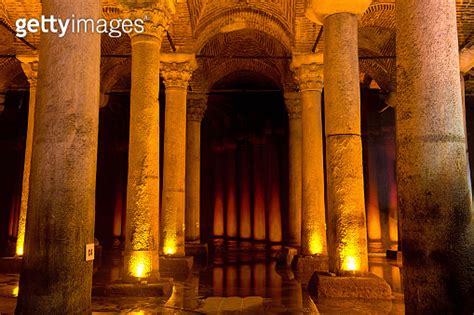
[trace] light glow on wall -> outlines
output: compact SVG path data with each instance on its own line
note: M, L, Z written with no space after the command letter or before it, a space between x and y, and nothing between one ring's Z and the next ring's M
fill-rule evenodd
M350 271L356 271L359 269L359 265L361 265L357 263L356 258L355 258L351 256L347 256L349 257L345 257L343 265L343 270Z
M129 262L128 271L130 275L136 278L141 279L149 277L151 273L151 268L152 264L150 252L144 252L136 251L132 253Z

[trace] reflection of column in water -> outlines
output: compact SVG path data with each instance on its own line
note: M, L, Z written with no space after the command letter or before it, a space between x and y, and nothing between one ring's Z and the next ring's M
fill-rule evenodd
M283 299L284 304L287 308L294 309L301 309L304 307L303 304L303 295L302 288L301 284L297 281L295 280L291 280L293 281L286 281L282 285L283 290L285 290L284 293L285 296L288 296L288 298Z
M198 308L199 304L199 276L195 275L191 275L191 277L188 281L190 282L190 285L185 285L184 288L184 293L182 297L181 298L183 302L182 303L184 309L188 309L189 310Z
M269 292L268 296L272 298L276 303L280 304L282 301L282 280L281 276L277 273L275 268L276 266L276 262L272 262L268 265L267 272L267 276L269 281L268 286L270 292Z
M239 284L241 289L240 296L244 297L246 296L250 296L251 294L251 289L252 273L251 266L249 265L240 265L239 268L239 279L240 283Z
M213 270L213 286L214 296L224 296L224 271L222 267L215 267Z
M255 295L258 296L265 297L266 272L265 271L266 267L264 263L256 263L253 267L253 284Z
M231 265L226 267L225 274L226 291L225 294L227 296L234 296L239 295L237 291L238 287L237 271L237 267L235 265Z

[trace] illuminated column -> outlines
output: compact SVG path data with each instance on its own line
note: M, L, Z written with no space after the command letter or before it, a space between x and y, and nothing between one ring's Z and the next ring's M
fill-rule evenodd
M201 122L205 113L207 105L207 95L203 94L191 94L188 96L187 115L186 144L186 197L185 230L186 242L200 242L200 189L201 149Z
M289 192L288 241L288 245L299 247L301 246L301 227L302 219L301 215L302 197L302 131L301 110L300 97L299 93L294 92L292 93L285 93L285 99L286 109L288 113L289 121Z
M112 236L113 238L113 248L119 249L121 245L122 225L123 217L122 219L123 213L123 179L122 172L119 171L115 178L115 198L113 220Z
M96 174L99 116L100 54L100 33L68 33L60 40L55 33L42 33L39 48L41 52L38 68L38 81L30 175L29 204L26 226L24 256L20 278L19 293L16 309L16 314L62 314L91 312L91 298L93 261L86 261L86 244L94 244L94 225ZM86 0L79 2L65 2L61 0L42 0L42 15L70 16L72 14L96 20L100 18L101 10L100 1Z
M161 216L161 240L162 252L166 255L177 257L185 257L185 222L186 150L186 131L187 117L186 112L187 90L193 71L198 67L193 55L183 54L169 54L162 56L162 73L166 90L165 125L164 139L163 180L163 186Z
M330 245L330 270L336 273L346 270L356 270L362 274L368 271L367 236L365 213L364 188L361 131L358 44L358 14L363 13L370 4L371 0L338 1L336 6L332 0L312 0L307 14L309 18L324 24L325 39L324 46L325 107L326 131L328 214L328 238Z
M239 177L238 183L240 184L239 188L240 212L240 230L239 234L240 238L245 239L250 239L252 235L251 203L250 186L251 176L250 172L251 168L250 159L250 148L248 144L244 144L239 147L239 162L238 179Z
M471 169L469 157L469 151L467 135L467 119L465 93L465 86L464 73L461 72L460 76L461 86L461 95L462 99L463 111L464 126L466 137L466 157L468 181L468 185L471 196L471 204L472 202L472 197L473 195L472 186Z
M274 135L268 135L267 138L268 147L267 152L267 164L268 176L267 180L268 194L269 198L267 203L268 215L268 240L272 243L282 243L282 232L280 186L280 166L276 140Z
M29 185L33 139L34 121L36 98L38 62L38 56L20 56L16 57L20 60L21 65L30 85L29 96L28 118L27 135L26 137L25 152L23 174L22 188L20 210L18 226L18 233L16 247L16 256L23 256L24 248L25 229L29 191Z
M132 17L142 18L144 14L151 16L150 22L146 23L144 33L131 35L132 60L129 151L128 172L125 247L124 260L125 278L131 279L136 278L145 278L153 280L159 277L159 147L159 105L158 101L159 87L160 54L162 38L165 32L163 25L168 25L169 21L165 18L171 14L172 8L160 9L152 9L145 11L139 10L131 12Z
M226 168L225 167L226 180L226 236L230 238L236 238L238 235L238 228L237 205L237 200L236 177L236 152L237 144L228 141L225 145L225 152Z
M318 54L296 56L293 61L292 66L296 74L296 78L299 83L301 101L302 123L302 245L302 255L312 255L316 254L327 255L326 223L325 216L324 161L322 120L321 95L323 87L323 76L322 55Z
M460 81L456 11L455 1L404 0L398 1L396 9L397 37L398 98L396 111L397 163L398 192L403 250L403 283L406 309L407 313L467 313L472 305L472 285L474 281L474 226L472 220L472 207L467 170L465 133Z
M253 215L253 238L257 241L262 241L266 240L266 227L265 196L264 173L264 162L265 138L263 137L254 136L251 140L253 145L253 187L254 195L253 202L254 200Z
M224 160L223 155L223 147L219 145L213 146L215 160L214 175L214 205L213 232L213 237L224 237L224 193L223 180L224 168L223 164Z
M384 251L382 240L382 231L380 214L378 189L377 170L377 164L376 160L377 154L377 142L369 136L367 147L367 153L366 157L367 161L368 186L367 197L367 220L368 240L368 244L370 252L379 253ZM388 171L387 167L385 170Z

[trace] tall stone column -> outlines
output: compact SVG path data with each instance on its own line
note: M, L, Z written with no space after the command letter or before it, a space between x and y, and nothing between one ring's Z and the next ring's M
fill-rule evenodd
M289 119L289 202L288 231L288 245L297 247L301 246L302 202L302 129L301 112L300 95L296 92L289 92L284 95L286 107Z
M168 54L162 56L162 73L166 90L165 125L164 139L163 182L161 217L161 244L162 250L165 255L176 257L185 257L185 188L186 182L185 178L186 166L186 108L187 90L192 73L198 66L193 55L181 54Z
M93 261L86 261L86 244L94 244L94 224L97 148L98 144L100 65L100 35L96 33L67 33L62 39L53 33L42 33L39 48L41 52L38 68L38 84L30 178L28 212L26 223L25 245L16 314L55 314L90 313ZM75 15L96 20L100 18L101 9L99 1L89 0L78 2L66 2L59 0L43 0L42 5L42 15L68 16Z
M240 216L239 235L241 239L250 239L252 235L251 202L251 173L250 152L250 148L249 144L245 143L240 146L238 150L239 162L238 167L239 199L239 203L240 207L239 212Z
M324 164L323 137L321 95L323 87L323 76L322 55L318 54L296 56L293 61L292 67L295 71L300 90L302 118L302 245L302 255L312 255L317 254L327 256L326 218L325 211Z
M226 165L225 169L226 187L226 236L229 238L236 238L238 235L238 218L237 199L236 158L236 154L237 144L228 140L225 144L225 157Z
M201 122L204 116L207 106L207 95L203 94L194 94L192 93L188 95L187 116L186 143L186 190L185 237L186 242L200 242L200 190L201 150Z
M145 10L133 10L128 14L133 18L141 18L145 15L150 17L145 26L145 32L138 34L131 34L132 61L130 119L127 196L126 222L125 233L124 275L127 280L147 278L151 282L159 277L159 147L159 104L158 99L159 91L160 51L165 28L169 23L169 17L174 9L169 7Z
M265 241L267 236L266 231L266 219L265 196L264 171L265 163L264 165L265 141L265 137L254 136L251 140L253 147L253 189L254 193L253 204L253 238L257 241Z
M29 95L28 120L24 162L22 188L19 219L18 226L18 231L16 247L16 256L22 256L24 252L25 228L28 203L31 161L33 142L34 118L35 112L37 81L38 61L38 55L32 55L30 56L20 56L16 57L20 60L24 73L28 80L30 88Z
M397 165L398 192L401 226L401 236L403 248L403 273L406 314L434 313L471 313L474 276L474 236L471 199L468 182L465 133L460 81L456 11L455 1L404 0L397 1L396 20L398 27L397 37L398 99L396 111Z
M223 175L225 170L224 163L224 150L222 145L217 144L213 146L214 158L214 194L213 217L213 236L219 238L224 237L225 230L224 221L225 223L224 214L224 188Z
M340 273L344 271L356 271L362 274L368 272L367 234L365 214L364 186L362 152L359 71L358 48L358 14L364 13L372 0L337 1L327 0L317 1L313 0L307 13L308 17L323 24L325 33L324 54L325 101L327 168L328 216L328 239L330 246L330 268L333 272Z

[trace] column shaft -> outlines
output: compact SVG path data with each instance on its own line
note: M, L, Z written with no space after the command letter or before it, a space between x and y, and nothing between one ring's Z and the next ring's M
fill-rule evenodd
M285 97L286 106L289 118L289 196L288 237L288 245L299 247L301 246L301 226L302 218L301 214L302 200L302 132L301 111L300 98L298 93L287 93Z
M125 248L124 260L126 277L143 278L159 278L159 159L159 105L158 101L161 39L161 34L149 34L136 34L131 37L132 55L130 122L127 199Z
M165 62L162 62L162 72L166 89L165 126L164 138L163 179L163 186L161 216L161 243L163 254L178 257L185 256L185 213L186 163L186 154L187 88L194 66L191 62L175 60L175 55L167 55Z
M265 199L264 170L264 139L254 139L253 148L253 189L254 193L253 220L253 236L254 240L258 241L262 241L266 240L266 218Z
M18 227L18 233L16 247L16 255L22 256L24 252L25 229L28 203L31 161L33 142L33 133L34 129L36 97L37 81L37 66L38 68L37 60L38 60L37 56L26 56L18 58L22 62L22 66L30 84L29 96L28 117L27 133L25 147L25 152L23 174L21 200Z
M238 181L240 185L239 189L240 219L240 227L239 225L240 232L239 234L241 239L250 239L252 235L251 203L250 185L251 179L251 170L249 146L246 143L239 148L239 161L238 176L239 180Z
M324 21L325 37L325 64L324 68L325 84L325 104L326 128L328 204L329 226L328 238L331 245L330 260L330 267L332 271L338 273L344 270L353 270L363 273L368 272L367 235L365 212L364 187L362 152L360 104L359 70L358 61L358 24L357 15L349 13L337 13L327 17Z
M226 170L226 236L230 238L236 238L238 234L237 192L236 181L236 145L233 143L227 143L225 148Z
M93 262L86 260L86 244L94 244L94 223L96 168L98 137L100 69L100 34L69 33L60 39L54 33L41 33L39 75L31 165L28 215L26 224L25 247L16 314L62 314L90 312ZM42 5L42 15L70 16L74 14L88 18L99 19L101 10L99 1L87 0L79 2L66 2L58 0L43 0Z
M469 313L468 303L472 308L472 292L474 280L474 226L472 222L472 209L467 170L465 133L460 81L456 11L455 1L404 0L397 2L396 17L398 28L397 37L398 99L396 111L397 141L397 178L403 252L403 273L406 314L433 313Z
M187 118L186 139L186 203L185 224L186 228L185 233L186 242L200 242L200 193L201 147L201 121L204 114L207 103L207 99L203 97L201 98L188 100Z

